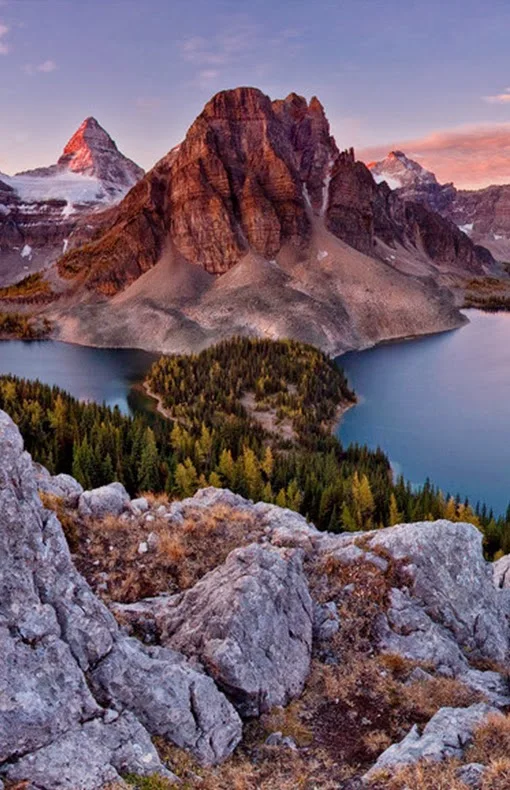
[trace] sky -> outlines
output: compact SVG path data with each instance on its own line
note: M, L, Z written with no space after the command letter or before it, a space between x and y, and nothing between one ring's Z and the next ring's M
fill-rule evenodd
M454 181L458 186L473 187L510 181L510 3L506 0L313 0L78 0L0 0L0 171L10 173L55 162L67 140L85 118L93 114L117 142L120 149L147 170L179 141L209 98L217 91L242 85L255 85L275 99L294 91L309 98L316 94L324 105L339 148L354 146L358 157L368 162L398 147L436 173L440 181Z

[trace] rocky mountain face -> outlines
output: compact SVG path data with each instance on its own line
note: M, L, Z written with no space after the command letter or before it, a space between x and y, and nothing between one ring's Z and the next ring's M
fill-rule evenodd
M51 277L65 297L54 304L49 314L60 339L97 345L134 346L160 351L195 351L234 332L273 337L289 336L318 345L330 353L365 347L381 340L457 327L464 321L447 286L493 269L494 261L489 252L477 246L450 221L416 203L407 202L384 184L377 184L364 164L356 161L353 150L339 152L320 101L291 94L284 100L272 101L256 88L240 88L215 95L192 125L185 139L140 180L119 205L95 217L91 227L77 229Z
M510 185L497 185L477 190L457 190L453 184L440 184L433 173L425 169L418 163L410 159L403 152L393 151L384 160L367 164L374 178L380 184L383 180L401 198L407 201L414 201L452 221L476 244L485 246L499 260L507 260L510 253Z
M150 739L155 735L160 749L170 742L202 763L201 777L193 772L185 776L187 787L199 787L212 776L212 787L227 787L244 770L254 786L264 786L257 771L296 771L321 786L382 788L381 770L389 775L424 758L427 764L450 760L459 778L471 771L468 748L481 726L509 726L502 712L509 704L508 666L510 645L508 592L501 559L494 574L482 555L482 535L473 525L443 521L400 525L373 532L335 535L317 530L300 515L265 503L255 504L226 490L209 488L182 502L152 504L145 498L131 500L119 482L87 493L68 475L51 476L24 452L20 433L5 413L0 411L0 478L2 599L0 603L0 689L0 780L44 790L97 790L104 787L127 787L120 776L159 774L172 784L172 759L165 765ZM234 549L215 565L210 556L199 581L176 594L106 606L76 569L56 514L43 506L38 494L57 504L67 526L84 532L84 559L88 561L95 523L101 532L116 522L116 534L147 533L135 552L142 572L152 553L173 551L164 532L180 528L183 540L202 524L212 539L216 522ZM207 766L227 761L243 735L243 720L261 717L259 730L251 728L250 746L236 756L236 774L207 773ZM108 590L109 572L98 573L93 564L100 591ZM488 754L477 766L479 775L493 771ZM281 733L292 724L294 737ZM108 568L108 556L97 560Z
M355 248L377 258L377 237L392 246L402 245L413 254L424 245L428 258L438 266L454 267L459 271L482 271L491 256L473 247L452 224L422 211L403 206L386 188L376 185L364 164L355 161L353 151L339 153L320 102L314 97L310 103L295 94L274 102L255 88L241 88L216 94L191 127L183 143L149 173L125 201L92 243L72 251L58 263L62 277L80 273L88 288L109 295L124 288L158 260L164 248L172 246L181 257L215 275L229 271L251 252L271 261L287 248L297 259L306 255L316 222L320 220L331 233ZM432 225L436 244L428 243Z
M11 177L0 174L0 280L17 280L28 272L44 267L65 253L77 228L87 233L91 214L119 201L143 175L143 170L119 151L115 143L94 118L87 118L67 144L57 163L51 166L23 172Z

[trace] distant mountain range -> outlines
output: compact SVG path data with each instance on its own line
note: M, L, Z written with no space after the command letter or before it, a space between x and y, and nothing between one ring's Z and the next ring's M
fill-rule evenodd
M53 165L19 173L12 177L0 173L0 279L13 275L18 278L24 269L40 268L57 259L66 249L73 231L81 217L118 202L143 175L144 171L119 151L115 143L95 119L90 117L85 120L69 141L57 163Z
M451 220L477 244L485 246L498 260L510 261L510 185L495 185L477 190L458 190L452 183L440 184L433 173L427 170L400 151L391 151L384 160L367 164L378 184L384 181L404 200L417 202Z
M62 339L95 345L136 346L161 351L197 349L231 334L289 336L311 342L332 353L373 344L377 341L455 327L464 321L457 308L458 290L467 279L498 271L490 251L478 245L443 213L441 201L446 189L416 163L390 162L394 175L356 161L353 150L339 151L319 99L308 101L294 93L275 102L255 88L238 88L216 94L191 126L182 144L173 149L145 175L119 152L114 143L92 118L73 137L56 166L6 180L4 190L17 189L17 201L21 201L19 180L51 184L67 179L97 184L93 199L78 202L69 194L56 203L49 197L32 213L36 225L45 210L49 219L42 224L60 258L46 275L53 291L53 302L46 312L56 323L56 334ZM414 197L409 201L402 178L410 169L409 189L424 183L424 193L436 191L437 205ZM30 222L21 228L17 256L26 256L27 236ZM0 243L13 246L0 217ZM118 197L137 181L119 204Z

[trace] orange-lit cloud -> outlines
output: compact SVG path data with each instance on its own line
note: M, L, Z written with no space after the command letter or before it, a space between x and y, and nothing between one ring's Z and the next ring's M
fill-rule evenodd
M504 104L510 102L510 88L508 88L502 93L483 97L487 103L496 104Z
M405 141L401 140L378 146L357 150L357 157L366 162L381 159L391 150L401 150L428 170L434 172L438 180L443 183L452 181L460 188L477 188L493 184L510 183L510 122L484 126L467 126L445 131L438 131L426 137Z

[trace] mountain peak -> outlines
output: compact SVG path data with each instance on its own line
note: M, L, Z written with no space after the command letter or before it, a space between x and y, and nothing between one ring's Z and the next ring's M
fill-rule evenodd
M415 187L426 184L438 184L435 175L431 172L425 169L422 165L408 157L405 153L400 150L392 150L382 161L368 163L368 167L371 171L374 178L377 182L385 181L391 189L397 189Z
M388 158L392 159L396 159L409 161L408 158L405 153L399 150L393 150L388 154Z
M120 152L115 142L106 131L93 116L88 116L67 143L58 162L58 167L78 174L95 177L104 182L114 184L118 187L132 187L143 175L143 170Z

